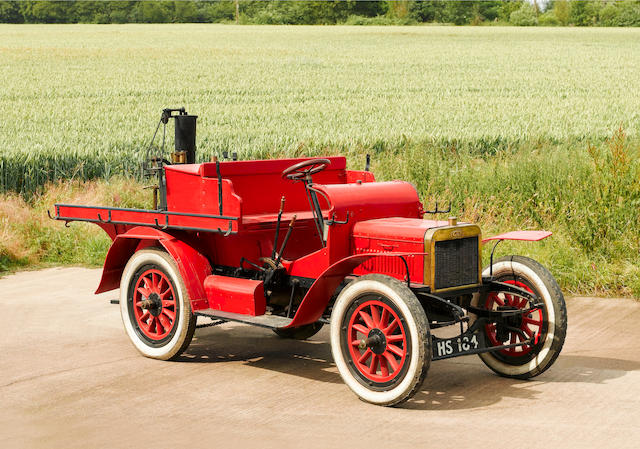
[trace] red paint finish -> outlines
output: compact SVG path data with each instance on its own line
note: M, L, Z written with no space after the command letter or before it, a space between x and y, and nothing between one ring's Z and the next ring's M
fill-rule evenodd
M403 253L389 253L385 254L362 254L349 256L335 263L326 269L316 280L306 294L297 310L293 320L287 327L296 327L315 322L321 317L331 297L344 278L353 272L354 268L372 258L383 257L392 257L416 255L420 255L424 256L424 253L413 254Z
M359 305L352 314L347 327L347 334L349 350L354 366L363 377L374 382L389 382L400 374L407 357L407 348L406 331L396 312L387 304L378 300L369 300ZM377 353L373 350L378 348L368 348L360 349L359 344L371 335L378 330L384 337L383 351Z
M254 316L263 315L266 310L266 302L264 293L263 282L247 279L234 278L225 276L211 275L205 279L204 284L210 308L217 310Z
M178 267L191 301L192 309L197 310L208 307L204 286L204 280L211 272L211 266L205 257L186 243L165 232L151 228L143 227L136 227L123 234L117 236L106 257L101 281L96 293L100 293L118 288L121 275L128 260L135 251L154 244L160 244L174 259Z
M431 228L449 225L446 221L425 220L416 218L393 217L361 221L354 225L352 235L353 252L357 254L366 253L376 253L399 252L415 253L424 251L424 243L425 233ZM398 258L378 258L369 260L354 270L354 274L361 275L372 273L379 273L388 275L404 281L407 275L404 263ZM424 256L406 256L406 260L409 266L411 283L424 283Z
M144 335L153 340L162 340L168 336L176 323L177 309L176 295L173 286L165 274L158 270L150 269L143 273L138 279L135 286L133 306L134 316L140 330ZM143 308L143 301L152 298L160 303L153 309Z
M327 243L329 251L329 262L334 263L352 254L352 248L350 244L352 228L360 221L390 217L421 218L421 206L416 189L409 183L398 181L379 182L332 185L321 185L315 186L328 196L331 203L330 215L343 222L349 216L349 221L345 224L335 224L329 228Z
M506 240L529 241L539 241L548 237L552 235L552 232L548 231L512 231L506 233L495 236L490 237L482 240L483 243L493 240Z

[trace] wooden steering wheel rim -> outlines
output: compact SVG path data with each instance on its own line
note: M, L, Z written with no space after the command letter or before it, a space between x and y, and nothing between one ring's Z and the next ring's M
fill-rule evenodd
M331 164L331 160L319 158L317 159L311 159L299 162L289 167L282 172L282 178L287 178L292 180L296 180L301 178L307 175L314 174L323 170L329 165ZM312 167L307 170L301 170L303 167ZM319 165L316 167L312 166Z

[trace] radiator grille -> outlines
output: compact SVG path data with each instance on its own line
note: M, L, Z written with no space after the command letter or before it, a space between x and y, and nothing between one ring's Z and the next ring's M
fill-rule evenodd
M435 241L435 273L434 286L436 290L472 284L477 284L479 275L478 266L478 236L459 239L439 241Z

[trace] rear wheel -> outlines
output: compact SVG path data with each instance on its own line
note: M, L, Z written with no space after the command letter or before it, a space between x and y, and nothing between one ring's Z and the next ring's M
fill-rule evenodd
M480 358L488 367L501 376L524 379L533 377L542 373L556 361L564 343L567 326L567 312L563 295L557 283L549 271L536 261L522 256L509 256L497 260L493 266L493 276L498 281L514 285L536 295L543 307L532 311L511 324L512 330L492 324L484 326L485 337L488 345L493 346L520 343L534 337L534 343L527 345L479 354ZM485 296L475 295L473 301L474 305L493 310L502 309L523 309L528 307L527 298L513 293L494 291ZM489 267L482 275L489 276ZM520 332L527 336L525 339Z
M431 360L431 341L428 323L425 312L416 297L406 285L388 276L373 274L361 277L347 285L338 297L332 311L330 329L332 354L338 370L346 384L364 401L379 405L390 406L400 404L413 396L423 383Z
M175 262L167 253L157 249L144 249L135 253L126 265L121 279L120 296L121 313L125 330L131 341L138 350L147 357L165 360L175 358L187 348L191 341L195 329L196 319L191 310L189 297Z

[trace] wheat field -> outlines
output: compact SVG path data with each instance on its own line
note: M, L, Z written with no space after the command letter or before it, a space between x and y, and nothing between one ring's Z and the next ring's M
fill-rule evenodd
M48 179L76 176L87 178L134 171L163 108L184 106L198 117L198 145L202 159L226 150L246 158L264 155L394 148L406 141L459 141L490 150L493 145L512 145L523 140L542 139L553 141L605 137L621 125L632 135L640 128L640 29L569 29L473 27L310 27L173 24L169 25L0 25L0 64L2 68L0 132L0 189L32 191Z

